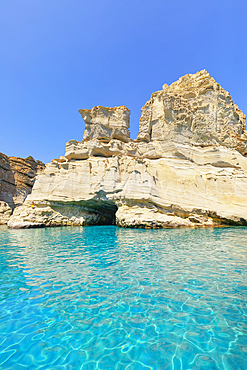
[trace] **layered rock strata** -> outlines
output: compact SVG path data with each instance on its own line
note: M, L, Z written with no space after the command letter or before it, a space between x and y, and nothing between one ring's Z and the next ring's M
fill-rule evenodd
M38 176L32 191L22 206L16 209L8 224L11 227L33 227L71 225L106 224L115 223L124 227L159 227L239 225L247 225L247 198L245 194L247 186L247 138L245 130L246 122L245 116L233 102L230 95L204 70L192 75L186 75L174 83L153 94L141 110L140 128L137 140L130 140L128 131L129 119L129 110L123 106L114 108L96 107L90 110L79 110L86 123L85 133L82 142L71 140L66 145L66 154L47 165L45 171Z
M45 166L43 162L37 161L37 162L31 157L25 159L17 157L9 157L0 152L0 224L6 224L15 208L22 205L28 194L30 194L35 180L36 174L43 171Z

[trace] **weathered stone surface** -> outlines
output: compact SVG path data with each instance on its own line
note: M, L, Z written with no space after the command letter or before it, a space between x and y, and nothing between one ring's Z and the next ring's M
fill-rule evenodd
M229 93L222 88L209 74L205 69L195 74L190 74L182 77L177 81L169 85L164 85L162 90L152 94L151 98L144 106L141 111L140 126L139 133L137 139L141 141L159 140L165 142L171 142L204 146L213 145L225 145L228 147L236 149L244 155L247 153L246 117L233 101Z
M0 225L8 224L7 223L12 213L12 210L6 202L0 201Z
M111 217L106 213L101 213L99 209L95 212L93 208L82 203L81 205L68 203L70 204L68 205L58 202L42 202L38 203L36 200L36 206L29 204L25 206L16 208L13 215L7 225L12 228L27 228L31 227L33 228L46 227L65 226L69 226L105 224L109 224L111 221ZM113 208L113 213L115 212L115 208Z
M14 199L16 192L15 180L13 172L10 164L10 160L7 156L2 153L0 153L0 201L2 201L10 205L11 208L14 208L14 203L15 205Z
M91 109L80 109L79 111L86 124L85 131L83 137L84 140L88 140L97 139L105 141L109 141L111 139L116 139L128 142L130 137L129 132L129 120L130 110L124 106L112 108L97 106Z
M45 165L39 161L37 162L31 157L25 159L17 157L9 157L0 152L0 201L2 201L2 208L5 203L11 209L11 213L9 215L9 210L6 212L0 212L0 224L7 223L7 219L10 215L15 207L22 205L28 194L30 194L34 183L36 174L40 172L44 169Z
M154 93L142 110L138 140L124 140L113 137L112 133L102 135L98 135L102 124L108 127L100 117L108 117L104 109L89 110L85 119L92 128L87 128L82 143L72 140L67 143L65 156L52 161L37 178L32 192L27 198L23 206L16 210L8 223L9 227L27 227L95 224L116 222L117 225L125 227L181 227L216 226L229 224L240 225L247 225L247 162L245 124L245 116L232 101L229 94L222 89L209 75L205 70L193 75L188 75L183 77L169 87L165 86L161 92Z

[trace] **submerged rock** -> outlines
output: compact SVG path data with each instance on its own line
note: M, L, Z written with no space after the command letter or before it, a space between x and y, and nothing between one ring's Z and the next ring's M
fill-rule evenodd
M124 106L114 108L96 107L90 110L79 110L87 126L81 143L71 139L66 145L66 154L47 165L45 171L38 175L32 192L21 207L16 210L8 223L9 227L33 227L71 225L107 224L115 223L124 227L145 227L150 228L161 227L239 225L247 225L247 152L246 117L233 102L230 95L204 70L192 75L186 75L170 86L164 85L162 90L154 93L141 110L140 127L137 140L131 140L129 134L129 110Z

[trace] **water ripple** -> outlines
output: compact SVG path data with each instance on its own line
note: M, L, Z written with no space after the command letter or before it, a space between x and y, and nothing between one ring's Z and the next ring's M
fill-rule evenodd
M247 250L246 246L247 228L232 228L184 230L140 230L122 229L110 226L23 230L11 230L0 226L0 368L15 370L23 369L142 370L243 370L247 368L247 283L246 268Z

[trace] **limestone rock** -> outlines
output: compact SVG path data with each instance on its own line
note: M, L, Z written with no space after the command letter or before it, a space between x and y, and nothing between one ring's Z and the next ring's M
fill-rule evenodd
M89 141L78 142L74 140L70 140L66 145L66 152L65 156L67 160L80 159L86 159L91 156L95 156L110 157L116 155L124 154L124 144L121 140L111 139L108 143L97 139L93 139Z
M205 70L192 75L186 75L170 86L164 85L163 90L156 92L141 110L140 128L137 140L129 140L128 123L129 112L126 107L112 108L95 107L91 110L80 110L86 124L83 142L72 140L67 143L65 156L54 160L38 175L31 194L27 198L22 206L16 209L8 224L11 227L32 227L115 223L123 227L145 227L150 228L163 227L203 227L225 225L247 225L247 160L245 122L245 116L232 101L230 96Z
M127 202L119 208L116 214L116 225L123 227L148 228L175 228L179 227L208 226L214 226L218 224L212 220L213 219L207 215L196 214L188 212L187 213L183 211L180 216L179 210L173 209L172 210L172 206L169 211L155 206L151 204L144 204L131 202Z
M195 74L190 74L182 77L177 81L168 86L164 84L163 89L152 94L151 98L144 106L141 111L140 127L137 139L141 141L159 140L165 142L172 142L204 146L215 145L224 145L237 150L244 155L247 153L246 117L233 101L229 93L222 88L209 74L205 69Z
M16 190L14 174L11 167L11 163L9 158L5 155L2 153L0 153L0 201L2 201L10 205L11 208L14 208L14 203L15 205L14 199L16 195Z
M112 108L97 106L91 109L80 109L79 111L86 124L85 131L83 137L84 141L85 140L97 139L105 141L110 141L110 139L118 139L123 141L128 142L130 137L129 132L129 120L130 110L124 106Z
M43 203L37 204L35 206L29 203L25 206L16 208L13 215L9 221L8 226L12 228L37 228L41 227L70 226L86 225L107 224L110 222L108 215L101 214L100 212L93 212L89 207L89 210L85 209L85 207L71 204L67 207L66 204L55 203L47 204Z
M25 159L17 157L9 157L0 152L0 201L3 201L2 206L7 204L11 211L4 212L4 215L0 211L0 223L7 223L7 219L10 215L15 207L22 205L28 194L30 194L34 183L36 174L42 171L45 166L42 162L38 161L37 162L31 157Z
M0 201L0 225L2 225L7 224L7 223L9 220L12 213L12 209L10 207L6 202Z
M186 226L204 226L224 224L245 224L247 219L247 200L245 193L247 182L246 169L237 165L222 167L210 164L201 165L191 161L177 158L143 159L125 156L107 158L91 157L87 160L79 161L71 161L65 164L60 164L51 163L38 177L32 192L28 197L23 206L17 209L9 222L9 226L14 227L22 226L24 221L27 221L29 226L37 224L57 225L86 224L83 211L104 216L109 220L114 220L114 214L118 206L116 216L117 224L121 226L169 227ZM62 215L65 208L67 208L66 219L48 212L52 209ZM44 219L40 216L40 209L48 216ZM30 207L33 201L35 204L35 208ZM245 157L243 165L247 166ZM94 223L101 223L99 219Z

